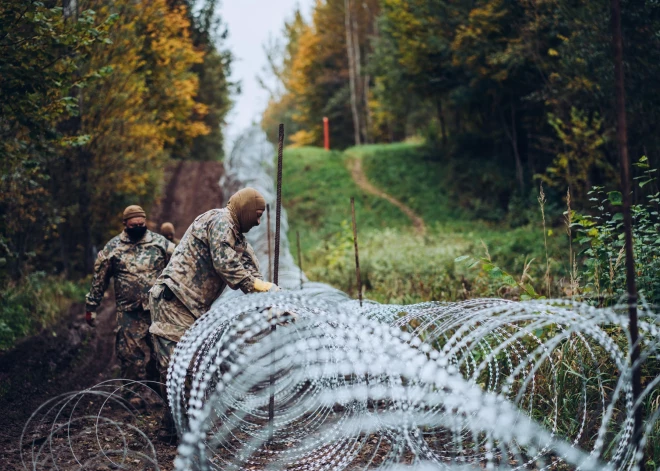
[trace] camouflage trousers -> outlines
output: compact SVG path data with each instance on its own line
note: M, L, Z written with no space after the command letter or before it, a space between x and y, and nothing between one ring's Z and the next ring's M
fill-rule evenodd
M166 383L168 367L175 348L182 332L193 324L195 319L187 308L169 289L165 290L165 285L156 285L150 293L150 300L152 312L152 318L156 321L160 321L165 328L161 328L157 333L152 333L153 337L153 343L155 348L158 370L160 374L162 383ZM185 328L183 325L177 326L172 326L172 332L167 328L171 325L167 322L172 319L183 319L182 323L189 324ZM168 291L170 292L164 295Z
M139 309L134 311L127 312L117 311L117 320L116 351L121 367L121 377L130 380L157 380L157 371L152 338L149 334L149 329L151 322L150 312Z
M153 319L160 321L163 320L182 318L191 320L190 325L194 322L194 318L190 312L171 291L163 297L164 285L156 285L150 293L150 303ZM180 339L177 332L184 327L175 328L175 332L168 332L167 323L164 323L165 328L160 330L159 333L167 334L169 338L156 334L151 333L157 361L157 367L160 374L161 390L161 396L167 400L167 393L166 389L168 368L177 343L174 339ZM161 426L169 435L176 435L175 425L169 407L168 407L163 416Z

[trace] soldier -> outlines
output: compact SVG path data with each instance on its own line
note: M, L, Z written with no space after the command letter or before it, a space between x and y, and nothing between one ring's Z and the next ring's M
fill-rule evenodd
M94 274L90 291L86 297L86 321L91 327L95 325L96 311L103 298L111 277L114 277L114 285L117 313L117 321L116 352L121 364L121 372L122 378L137 380L155 379L156 373L147 369L155 369L152 340L148 331L151 321L150 316L148 292L168 262L175 248L174 244L158 234L147 230L145 212L140 206L132 205L124 209L123 218L124 232L110 240L99 254L95 263Z
M227 285L234 290L239 289L245 293L278 291L277 285L263 281L256 257L244 234L260 223L260 219L266 207L265 200L261 194L252 188L245 188L232 196L225 208L211 210L197 217L185 233L167 266L150 292L152 311L152 324L149 330L153 335L153 341L162 383L166 382L168 366L176 344L191 325L208 310ZM159 437L162 441L173 441L177 437L170 417L165 417L164 429Z
M169 222L165 222L161 225L160 229L160 233L166 238L172 242L176 245L178 245L180 241L180 240L175 238L175 230L173 224Z

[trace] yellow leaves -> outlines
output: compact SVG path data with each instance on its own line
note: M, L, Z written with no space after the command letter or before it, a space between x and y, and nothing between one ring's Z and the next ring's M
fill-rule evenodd
M305 130L301 130L293 134L290 139L292 143L291 147L300 147L315 144L316 140L316 136L313 132Z
M208 112L208 107L195 101L199 86L198 76L191 71L193 65L203 61L204 53L195 49L190 36L190 25L184 7L170 9L166 0L115 0L110 8L103 11L104 16L120 11L121 15L110 31L112 43L97 50L90 59L91 71L103 66L112 66L113 73L84 90L83 129L93 137L87 147L94 159L92 183L95 189L92 203L98 214L103 215L112 208L106 208L108 202L124 195L133 198L151 199L168 156L167 147L209 133L210 129L202 120Z
M559 52L552 48L549 48L548 51L548 55L552 57L556 57L559 56Z
M571 110L569 119L563 119L553 114L548 114L548 122L553 128L562 143L562 148L557 154L552 164L547 171L548 176L547 183L564 186L568 184L572 192L578 199L586 193L589 183L589 177L595 168L602 168L606 165L602 147L607 141L608 131L603 128L604 119L596 114L590 115L573 107Z

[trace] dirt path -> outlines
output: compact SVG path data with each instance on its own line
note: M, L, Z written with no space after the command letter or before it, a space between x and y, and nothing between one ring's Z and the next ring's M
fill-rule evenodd
M21 452L27 456L26 466L32 470L30 458L33 449L28 442L21 450L19 443L25 424L36 409L50 399L64 393L83 390L119 376L119 368L115 356L115 319L114 296L110 291L106 296L98 315L96 328L88 327L84 320L84 306L80 304L73 305L68 314L58 325L22 342L13 350L0 355L0 471L22 469ZM194 218L205 211L223 205L222 193L218 183L224 169L220 162L178 162L169 167L166 172L166 189L163 199L151 210L150 219L154 226L168 220L175 225L177 237L181 237ZM121 449L124 437L115 430L102 432L104 443L96 440L94 424L72 430L73 446L60 436L47 445L56 451L46 453L58 457L58 470L83 469L105 470L116 469L135 470L152 469L139 460L129 460L118 467L109 462L107 456L91 458L103 446L103 454L112 446ZM128 411L121 407L102 406L102 418L119 423L131 423L146 433L155 447L160 469L170 470L176 453L176 447L159 442L155 438L162 411L160 404L152 402L144 409ZM87 453L87 464L80 467L69 451L74 449L81 456ZM45 457L36 465L37 470L56 469ZM88 409L93 416L99 412L98 405L89 401ZM50 434L41 431L43 441ZM55 422L62 422L62 417L55 417ZM146 444L144 450L150 450Z
M410 219L415 230L419 234L426 234L426 227L422 218L418 215L409 207L400 201L371 184L363 170L362 159L357 157L354 157L349 160L349 165L352 177L358 186L365 191L371 194L386 200L400 209Z
M153 228L157 231L162 223L168 221L174 225L176 238L181 238L189 226L197 216L208 210L224 206L222 191L218 183L224 171L222 163L207 161L203 162L189 161L181 161L172 165L166 170L165 177L166 183L162 197L152 209L149 215L150 221L154 223Z

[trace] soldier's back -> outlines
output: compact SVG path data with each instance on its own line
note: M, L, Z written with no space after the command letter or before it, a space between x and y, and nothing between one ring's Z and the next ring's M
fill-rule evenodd
M206 311L214 300L218 297L226 285L223 279L217 273L214 263L211 245L216 243L213 239L222 238L225 234L233 232L230 216L226 209L212 209L197 217L188 229L177 246L168 265L161 275L161 279L174 293L192 313L198 317Z

